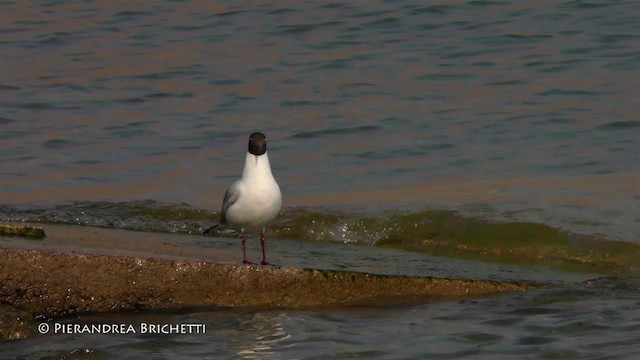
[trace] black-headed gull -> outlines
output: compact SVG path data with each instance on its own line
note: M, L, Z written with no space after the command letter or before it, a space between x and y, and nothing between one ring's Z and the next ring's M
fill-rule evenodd
M246 255L246 231L260 231L261 235L260 239L263 257L261 264L268 265L265 247L265 231L267 226L272 223L280 212L282 200L280 189L273 176L267 152L267 138L262 132L255 132L250 135L244 169L241 178L233 183L227 190L224 196L219 224L241 232L243 255L243 263L250 264Z

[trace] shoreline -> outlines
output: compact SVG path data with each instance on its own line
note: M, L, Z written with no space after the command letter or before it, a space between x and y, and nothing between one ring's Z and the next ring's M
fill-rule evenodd
M543 287L545 285L511 281L452 279L430 277L378 275L358 272L234 264L224 264L192 260L176 260L156 258L81 254L18 249L0 249L4 265L0 271L0 301L17 309L26 311L37 318L51 318L85 312L100 312L168 310L177 310L187 308L228 307L294 308L339 305L381 304L399 299L414 301L433 297L479 296L510 291L522 291Z
M0 337L7 339L21 338L33 333L34 320L47 320L82 313L112 313L132 311L176 311L200 308L311 308L418 303L440 298L483 296L507 292L531 290L551 286L540 282L517 280L486 280L428 276L382 275L359 271L321 270L287 264L283 267L238 264L236 249L193 247L194 236L149 233L75 226L54 225L45 227L47 238L40 240L15 237L0 237L0 255L3 259L0 269Z

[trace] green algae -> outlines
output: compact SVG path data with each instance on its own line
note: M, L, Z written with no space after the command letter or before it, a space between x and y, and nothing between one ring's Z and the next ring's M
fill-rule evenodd
M466 215L450 210L429 210L409 212L389 211L363 215L354 212L344 213L323 209L291 208L285 209L271 229L276 237L305 241L336 242L372 246L389 247L435 255L521 265L546 266L566 270L613 275L634 274L640 264L640 243L613 241L600 236L581 235L539 223L489 220L500 217L491 208L477 203L474 208L466 208ZM43 223L60 223L90 226L111 227L141 231L200 234L218 221L218 213L195 208L187 204L162 203L151 200L118 203L102 202L74 202L47 209L20 210L6 207L3 212L13 214L15 220ZM227 232L209 234L213 236L229 236Z
M415 213L391 213L374 217L355 217L351 215L324 214L301 211L285 216L286 220L275 227L274 231L281 237L311 241L339 241L394 248L425 253L432 255L471 259L511 264L552 267L564 270L615 275L634 273L640 263L640 245L621 241L616 241L576 234L542 224L527 222L502 222L466 217L454 211L438 210L429 210Z
M46 237L45 233L43 229L44 228L27 225L16 225L0 224L0 236L17 236L30 238L37 239L42 239Z
M192 220L209 221L213 219L218 219L216 214L203 210L194 208L186 204L165 204L152 201L145 201L134 204L136 205L129 211L130 215L137 216L146 216L154 219L168 221Z

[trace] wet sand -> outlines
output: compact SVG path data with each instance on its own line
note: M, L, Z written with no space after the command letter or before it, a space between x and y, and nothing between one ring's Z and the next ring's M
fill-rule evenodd
M525 282L484 280L446 279L432 277L375 275L359 272L324 270L236 264L239 249L200 248L186 245L198 237L183 235L147 233L85 227L46 225L47 239L35 240L12 237L0 237L0 256L4 259L0 268L0 302L40 318L56 317L83 312L103 312L145 310L171 310L206 307L241 307L292 308L357 304L381 304L389 302L423 301L434 296L475 296L511 291L521 291L542 286Z

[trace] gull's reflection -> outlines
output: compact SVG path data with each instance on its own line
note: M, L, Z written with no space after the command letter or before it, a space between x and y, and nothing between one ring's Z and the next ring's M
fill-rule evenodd
M256 313L247 318L241 319L237 328L239 333L238 336L232 337L229 344L230 350L235 351L238 359L261 359L274 357L276 353L274 349L282 346L281 342L291 337L283 325L283 320L286 316L282 313L272 312L265 313Z

